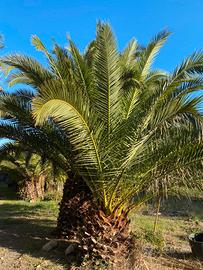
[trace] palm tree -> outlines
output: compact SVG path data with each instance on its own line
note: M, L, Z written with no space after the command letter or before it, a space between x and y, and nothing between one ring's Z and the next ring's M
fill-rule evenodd
M47 58L49 66L46 68L32 58L21 55L11 55L2 59L3 64L13 68L10 80L10 84L23 83L33 86L37 93L32 102L32 108L37 128L52 123L67 135L67 139L69 146L66 153L69 161L67 170L69 176L64 188L64 194L60 207L58 222L58 229L61 236L79 239L82 247L90 252L98 252L106 257L112 252L120 250L120 253L125 254L126 246L129 242L129 212L138 209L140 205L152 198L164 196L172 189L176 194L182 186L188 189L196 187L202 189L202 161L203 157L202 128L202 118L199 108L202 98L192 94L203 88L203 52L196 52L186 59L170 73L152 69L152 65L158 52L169 36L169 32L163 31L153 38L146 47L140 45L133 39L122 53L118 51L115 38L108 24L98 23L97 28L96 38L87 48L84 53L80 53L73 41L69 39L70 46L66 50L55 44L53 53L49 52L37 36L33 36L32 42L38 50L43 52Z
M65 177L67 177L65 173L59 169L57 170L53 167L53 163L48 160L43 160L42 157L29 151L22 145L16 142L8 142L10 143L3 144L0 149L0 173L3 175L7 175L12 181L16 183L17 187L18 193L21 199L32 201L36 201L38 199L44 199L45 193L49 184L54 184L55 188L59 182L63 182ZM53 183L53 178L55 181Z
M1 118L0 125L0 137L11 139L0 147L0 152L1 172L9 174L12 179L16 180L20 194L23 199L34 200L38 198L43 198L45 189L49 191L51 187L57 189L67 176L66 171L68 168L68 161L65 155L67 147L66 139L63 133L56 128L52 122L52 124L48 123L40 129L34 126L34 120L31 113L31 101L34 96L33 92L28 90L20 90L10 94L2 92L0 96L0 114Z
M45 169L42 165L40 161L40 157L35 155L30 155L30 153L23 153L19 154L17 148L15 153L6 153L5 149L2 149L1 150L1 162L0 164L2 173L6 173L14 182L15 180L18 187L18 192L21 199L36 201L34 200L39 199L44 199L45 177ZM5 146L1 147L5 148Z

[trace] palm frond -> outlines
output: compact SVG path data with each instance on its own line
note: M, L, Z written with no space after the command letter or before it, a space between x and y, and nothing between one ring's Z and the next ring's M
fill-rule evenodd
M99 23L97 27L96 49L94 67L93 67L95 79L95 86L97 90L94 93L94 100L95 108L99 116L105 124L108 135L109 135L117 124L120 118L120 113L119 98L121 87L121 70L119 64L119 55L117 50L116 43L115 39L109 25Z
M74 62L74 68L77 85L78 88L82 88L82 93L90 98L90 92L92 88L91 86L92 82L92 77L91 70L89 69L87 64L84 58L80 53L74 43L69 39L71 54L73 58Z
M135 39L132 39L127 46L123 52L120 57L120 62L121 66L124 71L127 69L133 69L135 64L136 64L135 55L137 47L137 43Z
M140 60L140 67L141 73L140 75L142 80L144 80L148 75L150 71L150 69L156 56L163 45L166 41L168 37L170 34L171 33L165 30L160 32L159 32L151 41L147 46L147 47L142 50L139 56Z
M17 73L12 73L10 80L11 85L15 83L24 83L32 85L32 86L37 87L45 81L51 79L53 76L53 74L42 66L41 64L34 59L30 57L23 55L17 54L13 54L15 55L9 55L2 58L1 61L4 64L8 66L18 70Z

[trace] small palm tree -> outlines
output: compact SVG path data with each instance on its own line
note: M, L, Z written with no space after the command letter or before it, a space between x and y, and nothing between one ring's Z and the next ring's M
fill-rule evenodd
M14 182L15 180L18 187L18 191L19 195L22 199L29 200L44 199L45 179L45 169L42 165L40 161L40 157L35 155L30 156L30 154L26 153L20 153L22 154L16 153L9 153L5 154L5 150L1 149L1 162L0 164L2 173L6 173Z
M68 161L65 156L67 145L64 145L66 139L62 132L53 127L54 125L47 124L39 129L34 126L34 120L31 113L31 102L34 95L32 91L26 90L20 90L11 94L2 92L0 96L0 114L1 118L0 127L0 137L11 139L0 147L0 162L1 172L7 174L17 182L20 195L22 198L31 200L44 197L44 188L49 191L51 186L55 189L64 181L64 177L67 177Z
M25 83L35 88L37 93L32 102L32 108L37 127L52 122L66 135L70 146L67 152L69 163L69 178L64 188L64 196L61 204L58 225L61 235L80 239L85 251L87 244L89 251L102 250L107 254L129 237L129 212L138 208L141 204L154 197L163 196L170 190L177 192L183 186L189 189L195 187L202 188L202 160L203 156L202 129L202 117L199 110L203 96L197 97L192 93L203 88L203 52L196 52L181 63L171 74L158 70L152 70L152 64L158 52L169 36L169 32L164 31L155 36L146 47L141 46L133 39L122 53L118 51L115 38L108 24L98 23L97 28L96 38L87 48L82 55L73 42L69 40L70 45L68 49L62 49L56 43L52 55L45 47L38 37L34 36L32 40L37 49L45 54L49 64L49 68L44 68L34 59L20 55L13 55L5 57L2 62L14 69L10 83Z
M63 182L66 175L63 171L59 170L57 171L51 162L47 160L43 160L39 155L31 153L30 151L25 150L25 147L16 142L11 142L2 145L0 149L0 172L2 175L6 175L16 184L18 193L21 199L32 201L36 201L38 199L44 199L46 190L49 184L54 184L56 190L56 187L59 182ZM53 178L55 181L53 183Z

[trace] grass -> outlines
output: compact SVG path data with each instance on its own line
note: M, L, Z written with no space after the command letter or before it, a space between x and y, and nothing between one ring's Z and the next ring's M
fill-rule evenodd
M5 189L4 194L0 188L0 269L4 269L39 270L61 270L68 269L64 254L64 249L57 249L47 254L41 250L42 246L47 242L46 238L50 236L52 231L56 225L56 220L58 212L58 204L53 201L46 201L33 203L17 200L12 192ZM169 256L169 261L175 258L179 260L185 260L194 263L187 240L187 235L193 232L203 230L203 212L202 214L203 204L202 199L194 199L189 202L183 199L175 201L173 197L165 203L161 210L156 235L153 234L154 216L154 210L152 205L144 207L140 213L132 215L131 220L132 229L136 238L139 242L143 249L144 254L150 254L150 256L147 255L145 264L149 261L148 269L174 269L169 267L167 268L160 266L161 258L158 262L160 268L156 268L154 263L154 268L150 268L153 264L150 259L165 255Z
M202 197L196 197L189 200L183 197L179 198L170 197L162 205L156 232L154 235L153 232L156 211L154 208L153 203L145 206L140 213L132 215L131 220L131 225L136 238L140 240L143 247L147 254L152 254L145 260L150 261L149 265L149 269L173 269L203 269L203 265L192 257L191 251L188 242L188 235L194 232L198 232L203 231L203 215L202 211L203 207L203 202ZM152 258L157 258L158 262L158 265L153 264ZM168 264L167 268L164 268L164 264ZM177 266L173 268L172 263Z

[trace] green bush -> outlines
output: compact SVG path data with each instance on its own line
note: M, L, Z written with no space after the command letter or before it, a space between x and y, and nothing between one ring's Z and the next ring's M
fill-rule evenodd
M51 192L46 192L44 197L44 201L54 201L59 202L61 200L62 196L62 192L58 191L49 191Z

